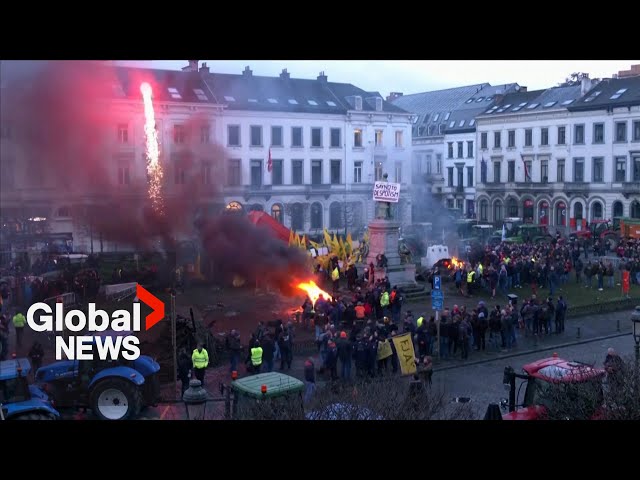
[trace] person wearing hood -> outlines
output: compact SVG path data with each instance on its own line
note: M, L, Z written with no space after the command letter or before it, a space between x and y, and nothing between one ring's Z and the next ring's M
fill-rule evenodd
M351 372L351 368L353 352L353 344L349 341L346 331L341 331L339 337L336 343L337 353L338 358L341 364L341 378L344 380L350 380Z

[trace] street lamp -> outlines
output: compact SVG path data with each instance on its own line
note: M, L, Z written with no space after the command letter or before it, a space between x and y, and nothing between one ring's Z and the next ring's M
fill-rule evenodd
M636 306L634 311L631 316L631 319L633 323L633 336L635 343L635 353L636 361L640 363L640 306Z
M184 393L182 398L186 408L187 418L189 420L203 420L205 415L205 411L207 399L207 392L202 386L201 381L197 380L191 380L188 388Z

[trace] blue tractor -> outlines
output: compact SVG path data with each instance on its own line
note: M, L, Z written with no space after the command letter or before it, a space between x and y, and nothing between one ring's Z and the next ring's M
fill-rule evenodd
M29 360L25 358L20 358L0 362L0 418L7 420L56 420L60 418L60 414L53 406L49 399L48 395L35 385L29 385L28 378L31 367Z
M36 381L54 400L57 408L90 408L97 417L104 420L123 420L135 418L144 407L156 406L160 398L159 364L149 356L141 355L133 361L124 359L120 354L117 360L99 360L94 343L93 360L63 360L41 367L36 374ZM100 336L121 336L122 332L102 332Z

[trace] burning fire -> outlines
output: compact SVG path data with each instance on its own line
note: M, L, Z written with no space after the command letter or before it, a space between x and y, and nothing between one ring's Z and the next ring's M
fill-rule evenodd
M462 267L464 266L464 262L462 261L461 261L455 257L452 257L451 259L451 263L455 268Z
M152 100L152 90L149 83L143 82L140 87L144 102L145 122L144 128L146 140L147 171L149 178L149 182L148 195L152 202L153 207L156 212L161 214L163 211L163 206L161 192L163 173L161 165L159 163L159 148L155 120L155 115Z
M320 295L322 295L324 299L331 300L332 296L318 287L314 281L311 280L307 282L301 282L296 285L297 288L306 292L314 306Z

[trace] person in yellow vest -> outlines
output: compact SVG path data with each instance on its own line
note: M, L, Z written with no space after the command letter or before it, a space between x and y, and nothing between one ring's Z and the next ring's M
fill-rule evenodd
M473 286L475 279L476 272L472 269L467 273L467 292L469 296L471 296L473 291Z
M209 358L207 350L203 348L203 343L199 342L197 347L192 354L193 372L197 380L201 382L202 386L204 386L205 371L209 363Z
M387 316L388 314L388 310L390 303L389 292L385 290L381 295L380 298L380 305L382 308L383 312L383 316Z
M259 374L262 366L262 362L263 350L259 343L255 342L250 350L250 365L252 373L255 374Z
M332 271L331 276L333 284L333 292L334 294L338 293L340 276L340 272L338 266L336 266Z
M22 341L25 327L26 323L26 319L22 313L19 311L13 316L13 323L16 333L16 343L18 348L22 348Z

